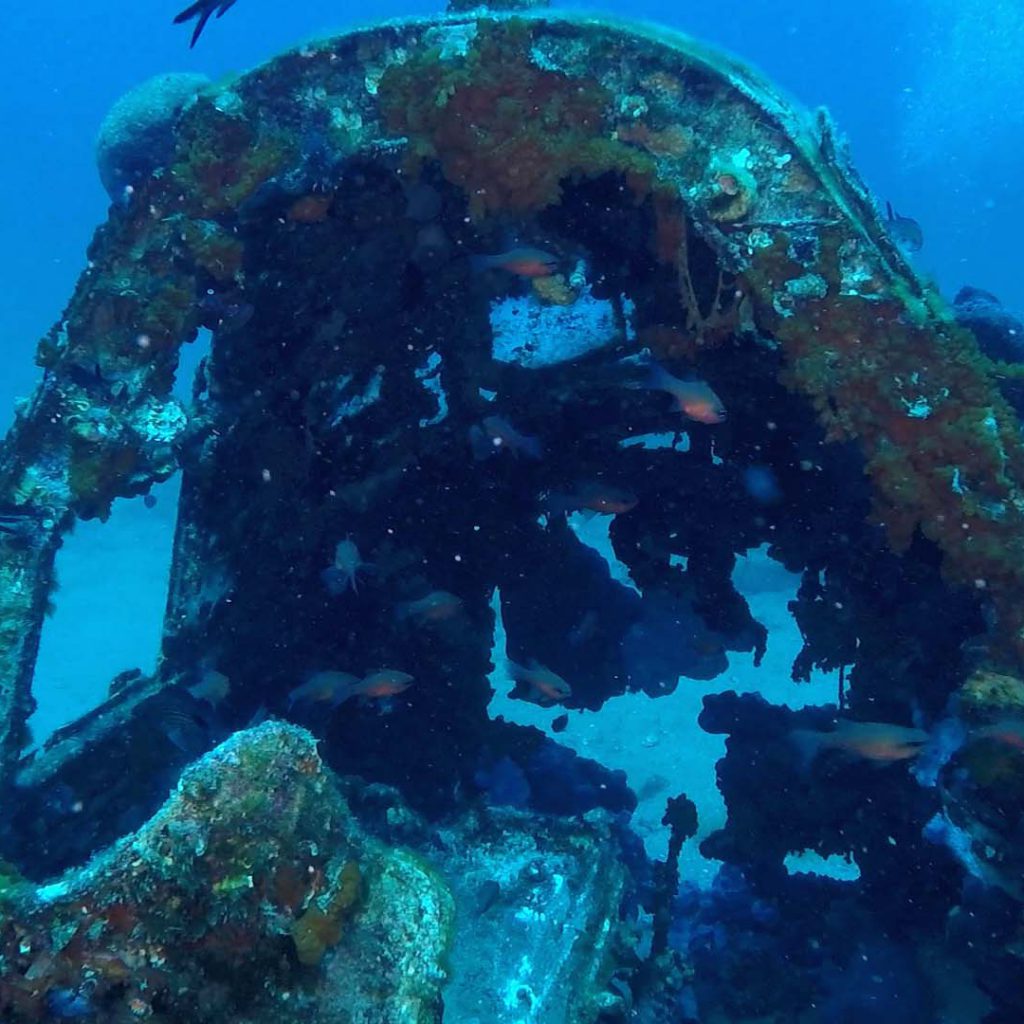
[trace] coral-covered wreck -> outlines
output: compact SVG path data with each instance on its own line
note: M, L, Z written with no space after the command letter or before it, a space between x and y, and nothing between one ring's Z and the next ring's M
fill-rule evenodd
M165 76L120 103L101 140L100 168L113 203L65 313L37 349L44 376L0 450L0 786L7 858L38 880L61 870L92 871L119 894L129 855L159 875L168 808L152 819L184 757L162 728L167 712L200 717L196 672L213 665L233 686L201 731L205 748L264 714L287 716L298 668L366 673L392 665L417 677L386 717L355 699L324 723L321 752L333 769L391 787L432 821L459 813L495 766L513 762L526 781L552 769L552 741L487 716L496 587L511 653L530 653L574 682L568 705L589 710L629 688L662 692L626 659L631 629L669 620L694 624L674 639L673 675L686 674L710 635L722 651L763 651L767 636L730 582L736 555L762 545L805 580L793 610L806 641L793 673L845 667L848 716L905 723L965 706L980 728L926 790L906 774L893 786L850 786L842 771L814 780L780 768L788 722L744 702L709 705L707 728L734 734L720 771L731 817L710 851L766 886L791 848L857 854L864 875L848 905L884 918L896 893L927 910L900 927L926 936L958 906L960 877L973 869L1017 908L1017 919L970 962L998 1013L1014 1014L1021 1003L996 967L1020 941L1022 753L990 731L1024 705L1024 444L994 367L893 242L824 112L807 119L744 67L677 35L593 17L481 10L378 26L303 46L225 84ZM180 894L179 907L218 919L177 934L196 944L209 1007L184 1000L186 967L140 960L139 948L167 941L144 907L164 882L100 904L73 880L57 883L83 905L81 922L53 921L54 892L11 885L18 908L0 932L0 1009L28 1021L93 978L104 1018L218 1019L259 998L231 987L231 958L264 957L274 999L285 999L287 972L315 964L348 933L326 918L372 908L388 857L321 821L301 841L322 851L300 865L283 834L266 872L208 875L209 892ZM137 495L181 469L183 481L160 668L155 677L119 679L110 700L23 758L34 661L61 537L77 517L105 517L116 498ZM611 542L643 596L623 590L577 541L553 498L597 487L627 488L635 507L612 520ZM602 948L571 977L594 992L556 1010L532 1001L532 1020L613 1020L631 1005ZM677 377L707 380L729 413L720 427L686 421L641 380L651 358ZM537 794L537 811L629 808L602 770L567 756L558 761L578 799ZM171 396L180 350L206 329L213 335L187 407ZM552 262L534 277L477 258L516 246L539 246ZM798 801L742 774L750 755L811 796ZM262 726L256 750L277 736L300 774L313 756L289 730ZM346 863L373 859L366 895L339 897ZM760 995L778 1013L813 1005L813 985ZM378 1020L436 1020L441 1001L432 997ZM407 613L434 594L458 595L444 615ZM537 439L540 458L516 452L502 437ZM586 928L607 931L618 907L606 906ZM948 846L921 838L928 821L945 827ZM949 884L921 894L923 866ZM453 882L422 882L443 906ZM614 865L596 891L622 893ZM96 853L135 828L134 846ZM186 775L181 803L209 766ZM569 641L589 612L588 643Z

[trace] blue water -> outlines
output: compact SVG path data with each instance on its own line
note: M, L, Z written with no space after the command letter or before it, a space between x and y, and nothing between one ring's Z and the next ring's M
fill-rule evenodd
M1024 307L1024 288L1015 264L1024 223L1024 106L1018 101L1024 90L1024 7L1016 0L865 0L854 3L821 3L814 0L755 0L728 4L639 1L633 3L574 5L662 22L727 49L758 67L807 107L825 104L850 140L856 164L875 192L921 222L928 240L919 264L949 292L968 282L993 291L1009 306ZM282 5L268 0L243 0L219 23L210 23L197 49L188 51L186 29L171 27L175 2L112 0L86 4L70 0L52 0L45 4L8 4L0 46L0 112L5 156L0 166L0 217L5 245L1 257L0 334L5 354L0 384L0 427L9 421L12 397L27 392L35 379L30 357L37 339L59 315L79 271L86 242L105 213L106 199L94 171L93 144L98 125L112 102L133 85L160 71L201 71L213 77L250 66L307 37L378 18L431 13L439 4L417 0L360 5L317 0Z

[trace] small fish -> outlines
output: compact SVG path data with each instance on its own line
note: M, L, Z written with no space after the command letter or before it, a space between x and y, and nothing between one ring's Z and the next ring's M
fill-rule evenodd
M623 514L635 508L639 500L632 491L595 481L580 482L572 493L552 493L547 496L547 509L556 515L571 511L584 511L592 514L609 515Z
M476 461L483 461L498 451L507 450L517 457L523 455L531 459L538 460L543 459L543 450L538 438L520 433L503 417L496 415L485 417L479 425L474 425L470 430L470 441Z
M353 695L353 691L360 683L359 678L348 673L333 671L318 671L311 675L305 682L294 688L289 693L288 710L292 709L294 705L308 706L316 704L329 704L332 708L338 706Z
M924 242L923 231L919 223L910 217L903 216L895 212L891 204L887 201L886 206L887 215L886 226L891 237L900 247L911 253L915 253L921 250Z
M396 617L400 620L410 619L416 626L426 626L449 620L459 614L462 609L463 603L459 597L446 591L434 591L415 601L404 602L396 607Z
M198 682L188 687L188 691L195 699L204 701L214 707L218 706L230 693L231 685L228 677L215 669L207 668L202 671Z
M354 689L352 695L367 699L379 699L395 696L403 692L411 686L415 677L399 670L391 669L383 669L366 676Z
M527 688L527 692L524 699L545 706L563 702L571 696L572 692L569 683L555 672L531 659L525 666L508 660L508 672L514 682Z
M0 513L0 535L5 535L13 538L28 539L37 531L38 525L35 519L29 515Z
M197 0L174 17L174 24L180 24L198 18L197 23L190 41L190 48L194 47L210 17L216 12L216 17L220 18L233 6L236 0Z
M359 573L374 572L375 568L372 564L364 561L355 542L349 536L336 545L333 563L321 572L321 579L329 593L337 597L351 589L354 593L358 593Z
M529 278L548 277L556 272L559 260L553 255L540 249L529 247L516 247L502 253L491 255L480 255L473 258L473 266L478 269L500 269L518 276Z
M988 739L1016 749L1024 751L1024 721L1017 719L1007 719L982 728L970 734L972 739Z
M175 747L190 758L207 749L210 744L216 723L210 710L194 699L190 699L179 691L165 690L146 703L147 712L153 716L160 730Z
M476 896L476 916L483 916L499 901L502 895L502 890L500 885L496 880L490 879L479 885Z
M658 364L653 364L645 386L649 389L663 391L671 395L680 410L688 419L708 425L715 425L724 422L727 417L726 409L720 399L706 382L698 380L683 380L675 377Z
M839 720L834 731L796 730L790 733L790 739L800 752L804 767L808 767L820 753L826 750L838 750L848 755L881 765L915 758L929 740L929 735L922 730L885 723Z

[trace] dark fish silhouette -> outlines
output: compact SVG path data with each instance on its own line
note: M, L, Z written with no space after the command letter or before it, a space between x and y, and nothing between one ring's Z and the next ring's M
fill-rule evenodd
M887 202L886 207L887 214L886 225L890 234L897 243L907 251L912 253L920 251L924 241L922 228L916 220L902 215L894 211L891 203Z
M206 24L210 17L216 12L217 19L223 16L234 4L237 0L198 0L179 13L174 19L175 24L183 23L198 18L190 43L190 48L194 47Z

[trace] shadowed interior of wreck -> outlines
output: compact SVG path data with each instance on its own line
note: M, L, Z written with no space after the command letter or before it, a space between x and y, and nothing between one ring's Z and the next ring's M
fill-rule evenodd
M806 579L796 613L809 641L794 674L854 663L849 699L898 718L925 676L936 709L956 683L960 642L980 627L973 604L943 588L931 548L922 541L899 559L888 553L881 528L868 524L868 493L860 455L852 445L825 445L808 401L781 386L779 344L740 315L744 291L688 223L685 304L676 267L657 257L658 212L619 175L561 182L561 201L535 217L470 218L464 194L428 163L410 173L390 160L358 159L303 185L319 206L297 212L294 194L272 190L241 219L244 287L217 292L212 353L197 375L189 436L181 449L183 482L158 694L142 701L119 731L115 759L105 743L75 755L74 781L60 771L31 793L15 820L24 858L42 875L75 862L149 817L184 763L257 715L289 715L324 736L324 757L340 771L394 784L421 811L444 813L487 766L509 756L526 764L552 743L541 734L487 717L495 587L499 588L510 656L540 661L573 683L566 707L593 709L626 690L669 693L679 675L712 676L726 668L726 651L763 651L767 636L731 583L736 555L761 545ZM544 308L571 310L584 300L605 316L589 351L564 359L565 337L524 323L513 361L499 361L491 311L505 303L542 302L529 279L474 264L479 253L501 252L511 239L526 239L557 255L569 297ZM627 490L637 506L613 519L611 542L644 596L623 588L550 503L590 482ZM415 686L387 706L352 700L333 713L290 705L288 694L318 670L365 674L385 665L415 674ZM695 358L728 409L728 423L713 428L683 420L664 395L643 387L645 342L672 371L685 373ZM473 453L472 433L487 416L500 416L543 445L542 458ZM337 544L355 543L366 570L339 592L324 584ZM416 622L400 609L438 590L459 596L461 609L441 622ZM657 672L630 653L629 636L640 627L674 658ZM231 679L231 693L214 708L192 692L210 669ZM627 444L668 433L688 446ZM582 316L555 322L567 334L589 330ZM768 495L747 486L751 472L771 477ZM222 324L224 307L248 309L243 322ZM941 647L931 637L936 615L948 624ZM89 805L87 830L66 808ZM588 642L570 640L589 615ZM927 602L932 615L898 614ZM153 683L128 680L128 692Z

